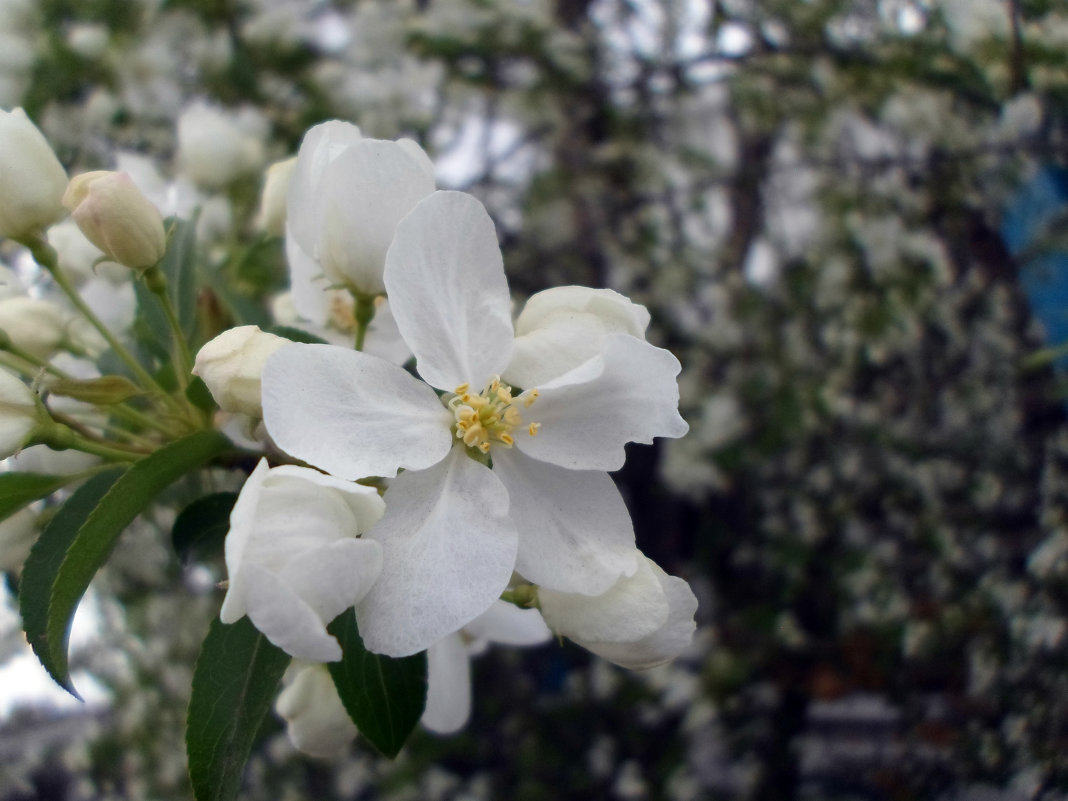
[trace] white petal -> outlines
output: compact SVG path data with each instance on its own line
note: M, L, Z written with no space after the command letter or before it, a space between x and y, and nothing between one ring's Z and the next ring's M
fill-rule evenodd
M301 144L287 195L287 221L292 235L296 237L304 251L310 255L314 253L319 234L325 197L320 190L320 185L332 162L347 148L362 140L362 135L358 127L349 123L333 120L314 126L306 132Z
M428 667L428 681L426 706L421 719L423 726L433 732L443 735L454 733L462 728L470 717L471 703L471 689L470 660L460 635L451 634L431 645L427 651Z
M542 291L532 296L525 305L516 322L516 339L511 361L503 374L506 381L514 386L526 388L536 387L556 378L600 353L606 337L613 333L627 334L643 339L649 320L649 313L644 307L609 289L594 289L577 286L564 286Z
M617 470L623 466L625 459L624 445L628 442L651 443L655 437L681 437L689 428L677 411L679 394L676 378L681 368L678 361L670 352L630 336L615 334L606 338L603 354L540 388L541 395L523 418L542 423L536 437L516 436L516 445L526 454L542 461L577 470Z
M585 595L561 593L541 588L538 593L539 603L545 623L557 634L568 637L587 648L590 643L607 642L614 643L633 642L653 633L669 619L669 601L648 560L640 557L638 570L633 576L621 579L608 592L592 598Z
M313 484L338 491L351 510L357 525L357 533L364 533L381 518L385 510L385 505L377 489L334 477L311 469L293 465L282 465L271 470L272 481L289 477L295 477Z
M313 609L301 600L285 583L280 577L255 564L251 564L245 567L247 612L252 624L274 644L294 657L315 662L339 661L342 656L341 648L335 639L326 632L325 625Z
M668 620L652 634L633 642L621 643L585 643L586 647L592 652L621 666L636 670L648 669L672 660L690 645L696 628L694 617L697 607L697 600L686 581L680 578L668 575L658 566L651 563L670 605Z
M422 199L435 190L433 177L427 175L424 164L412 156L407 148L391 141L364 139L348 148L330 164L329 173L322 182L325 199L318 257L326 273L337 282L350 284L365 294L380 294L386 290L382 278L386 254L398 222Z
M493 223L480 202L465 193L438 191L421 201L399 225L386 258L385 284L397 325L416 358L418 372L430 385L447 390L467 382L477 389L508 364L513 340L509 292Z
M256 529L255 518L263 483L269 471L269 466L266 459L261 459L244 483L230 515L230 529L225 539L224 548L229 584L220 612L220 618L223 623L229 624L235 622L246 614L246 605L244 579L238 576Z
M430 388L395 365L364 353L328 345L292 345L283 347L266 361L262 383L264 420L268 433L283 451L339 477L352 480L370 476L394 476L399 468L418 470L431 466L445 457L453 441L449 428L453 419Z
M360 632L369 650L390 656L404 656L422 651L447 634L453 633L488 609L509 583L515 562L517 535L507 513L507 491L492 471L467 456L463 447L458 445L443 462L427 470L401 473L386 492L386 515L367 535L383 545L383 569L378 581L356 609Z
M319 326L325 325L329 317L329 297L327 290L331 282L326 278L320 265L298 242L288 224L285 242L286 256L289 268L291 295L294 307L301 317Z
M484 613L464 627L463 632L477 640L513 646L529 646L541 644L552 638L552 633L545 623L538 609L523 609L503 601L497 601Z
M285 685L275 703L275 711L286 721L288 737L296 748L315 757L328 758L338 755L357 735L357 730L344 708L327 668L318 664L293 663L283 679Z
M346 539L300 555L291 560L278 575L316 614L325 625L364 597L381 572L382 558L381 546L374 540Z
M608 473L593 471L572 471L532 459L517 452L502 449L494 452L493 468L508 490L510 502L509 513L520 535L516 570L534 584L562 592L599 595L605 592L622 576L632 575L637 568L634 534L629 513L617 488Z

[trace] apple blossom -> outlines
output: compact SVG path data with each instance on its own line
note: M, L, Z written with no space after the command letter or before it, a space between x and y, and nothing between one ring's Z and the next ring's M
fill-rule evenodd
M49 359L62 345L67 338L67 331L70 318L60 307L46 300L21 295L0 299L0 328L10 339L13 344L40 359Z
M357 126L332 120L311 128L302 140L287 197L287 253L295 302L300 313L311 320L317 295L333 285L344 286L368 296L386 292L382 277L385 257L398 222L423 198L435 190L433 165L423 150L413 140L386 141L363 138Z
M223 411L239 412L257 418L262 417L261 396L261 372L268 356L287 343L286 339L260 330L257 326L248 325L229 329L220 334L204 345L197 354L193 374L199 376L204 381L216 402Z
M284 234L286 213L286 198L296 163L296 156L271 164L266 171L260 199L260 204L256 220L256 227L273 236L280 236Z
M219 189L239 177L260 168L264 158L261 129L264 125L260 114L247 108L236 112L197 100L183 110L177 121L178 159L184 172L198 185L208 189Z
M0 109L0 237L24 238L42 231L66 215L61 200L67 184L66 173L46 139L20 107L9 112Z
M599 353L575 367L570 350L542 370L550 379L521 393L505 383L514 349L509 294L493 222L477 199L459 192L436 192L421 201L399 225L386 258L384 281L399 330L414 354L420 379L374 356L330 345L295 345L282 348L268 359L263 375L264 420L269 433L282 450L343 479L398 475L386 493L387 513L368 535L383 546L383 576L355 609L361 634L369 650L396 657L418 652L484 613L510 582L514 570L533 583L561 591L597 596L639 569L630 517L608 472L624 466L624 444L684 435L688 427L677 412L679 363L673 355L625 332L605 335Z
M86 237L110 259L131 269L142 270L155 265L163 257L166 247L166 237L160 212L137 187L128 175L120 172L94 171L77 176L72 179L63 197L63 203L71 212L73 218Z
M287 465L270 469L262 459L243 486L230 518L230 529L224 546L229 585L219 616L223 623L232 623L246 615L271 642L295 657L311 661L335 661L342 657L337 641L325 631L328 623L363 597L381 570L381 549L378 543L358 536L382 516L383 502L375 489L330 477L308 468Z
M297 749L313 757L330 758L339 755L359 733L342 703L327 667L321 664L293 662L283 678L284 687L275 701L275 712L286 721L286 735Z

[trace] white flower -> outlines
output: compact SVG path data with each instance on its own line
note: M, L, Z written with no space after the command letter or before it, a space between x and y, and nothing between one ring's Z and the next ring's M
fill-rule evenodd
M325 627L335 617L361 599L380 573L381 551L378 542L356 538L382 516L383 502L375 489L329 477L309 468L286 466L269 469L262 459L243 487L231 515L224 553L230 583L219 615L223 623L232 623L247 614L254 625L273 643L295 657L311 661L334 661L341 658L341 648Z
M674 659L691 643L696 626L694 618L698 602L686 581L666 574L659 566L641 555L640 569L632 576L621 578L610 590L597 598L539 588L538 601L545 621L554 632L571 639L588 650L621 666L633 669L647 669Z
M504 602L496 602L489 610L460 631L446 636L428 649L426 706L420 721L424 727L438 734L450 734L462 728L470 716L472 692L469 659L482 653L492 644L527 646L542 644L553 636L536 609L521 609ZM358 731L345 710L326 666L319 664L293 664L284 678L285 686L275 703L275 710L287 723L286 733L293 745L304 753L321 758L335 757L357 736Z
M385 257L398 222L423 198L435 190L433 166L426 154L413 140L386 141L363 138L357 126L333 120L310 128L300 146L288 193L286 250L290 266L292 292L299 313L314 321L319 294L333 285L348 286L364 294L375 295L386 292L382 277Z
M4 370L0 370L0 458L5 458L11 455L21 447L37 423L37 411L33 394L28 386L14 375Z
M262 417L261 400L261 375L265 362L270 355L289 341L283 338L260 330L257 326L249 325L232 328L223 332L204 345L197 354L193 374L199 376L204 381L215 400L223 411L238 412L257 418Z
M226 110L201 101L194 101L181 114L177 123L178 160L185 173L198 185L208 189L216 189L224 186L240 176L259 169L264 159L261 131L262 123L250 109Z
M67 214L60 202L68 181L66 173L45 138L20 107L9 112L0 109L0 237L24 237L44 230Z
M290 182L296 165L296 156L271 164L265 174L256 221L256 227L273 236L281 236L285 230L286 199Z
M0 521L0 572L9 572L19 574L38 535L37 512L30 508L23 508L6 518Z
M596 356L572 368L569 354L545 370L554 378L520 393L506 386L514 341L508 289L493 223L479 201L459 192L436 192L422 201L399 225L385 264L384 281L397 325L416 358L420 381L394 365L364 353L326 345L286 346L269 358L262 377L265 425L279 448L342 479L400 474L388 489L386 516L368 535L383 544L383 575L355 611L366 647L394 657L418 652L484 613L507 586L514 569L531 582L563 592L599 595L639 568L629 514L608 472L623 467L626 443L681 436L688 428L677 412L679 363L672 354L627 334L608 334Z

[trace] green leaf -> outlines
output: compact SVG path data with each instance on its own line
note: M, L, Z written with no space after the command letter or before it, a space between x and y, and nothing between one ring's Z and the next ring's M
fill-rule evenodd
M49 604L57 573L80 527L123 472L120 467L108 472L97 474L76 490L56 512L35 543L24 565L19 584L19 607L27 639L39 660L44 664L49 657L47 629ZM67 690L78 695L68 685Z
M60 685L70 690L67 659L67 639L73 614L91 579L110 554L120 534L155 497L175 480L205 463L230 446L229 440L217 431L200 431L168 445L130 467L116 482L80 526L57 571L49 600L46 633L48 658L41 658L42 664Z
M246 617L231 625L224 625L216 618L212 623L195 668L187 721L186 740L190 776L196 801L228 801L237 797L245 764L258 731L274 697L279 682L290 661L290 656L269 642Z
M266 329L268 332L298 343L313 344L329 344L324 339L301 329L289 326L276 325Z
M126 377L118 375L108 375L90 379L57 379L49 382L46 387L51 394L67 397L95 405L107 405L120 403L129 399L143 394L142 390Z
M5 519L33 501L47 496L74 480L72 476L57 476L41 474L9 472L0 474L0 520Z
M343 651L342 661L327 664L337 691L349 715L363 736L385 755L395 758L424 712L427 689L427 661L425 652L411 656L397 659L374 654L365 648L359 635L354 611L350 609L333 620L327 628L338 639Z
M218 408L210 391L202 379L198 376L194 376L186 389L185 396L196 407L204 411L213 411Z
M167 281L167 291L175 307L181 328L188 339L192 336L196 313L195 232L195 222L169 217L168 224L172 231L166 253L159 266ZM136 280L134 286L137 303L137 316L134 326L135 333L144 346L162 362L169 360L171 333L169 323L158 298L148 289L143 280Z
M215 493L197 499L184 508L176 519L172 529L172 542L175 550L182 559L195 557L199 554L220 550L225 537L229 529L229 517L237 498L237 493Z

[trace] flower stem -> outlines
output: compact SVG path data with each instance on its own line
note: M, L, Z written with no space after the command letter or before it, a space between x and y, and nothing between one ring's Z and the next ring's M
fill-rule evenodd
M141 451L130 450L99 442L80 435L71 427L63 423L41 424L34 433L31 440L33 444L43 444L55 450L76 450L101 457L110 461L133 462L145 454Z
M158 265L144 271L143 276L147 287L157 298L164 311L174 342L174 352L172 357L175 364L175 374L180 388L184 391L188 384L188 378L193 367L193 361L173 303L167 290L167 281L165 275Z
M375 301L375 296L351 290L355 301L354 317L356 323L355 350L363 351L367 330L374 316L376 310Z

